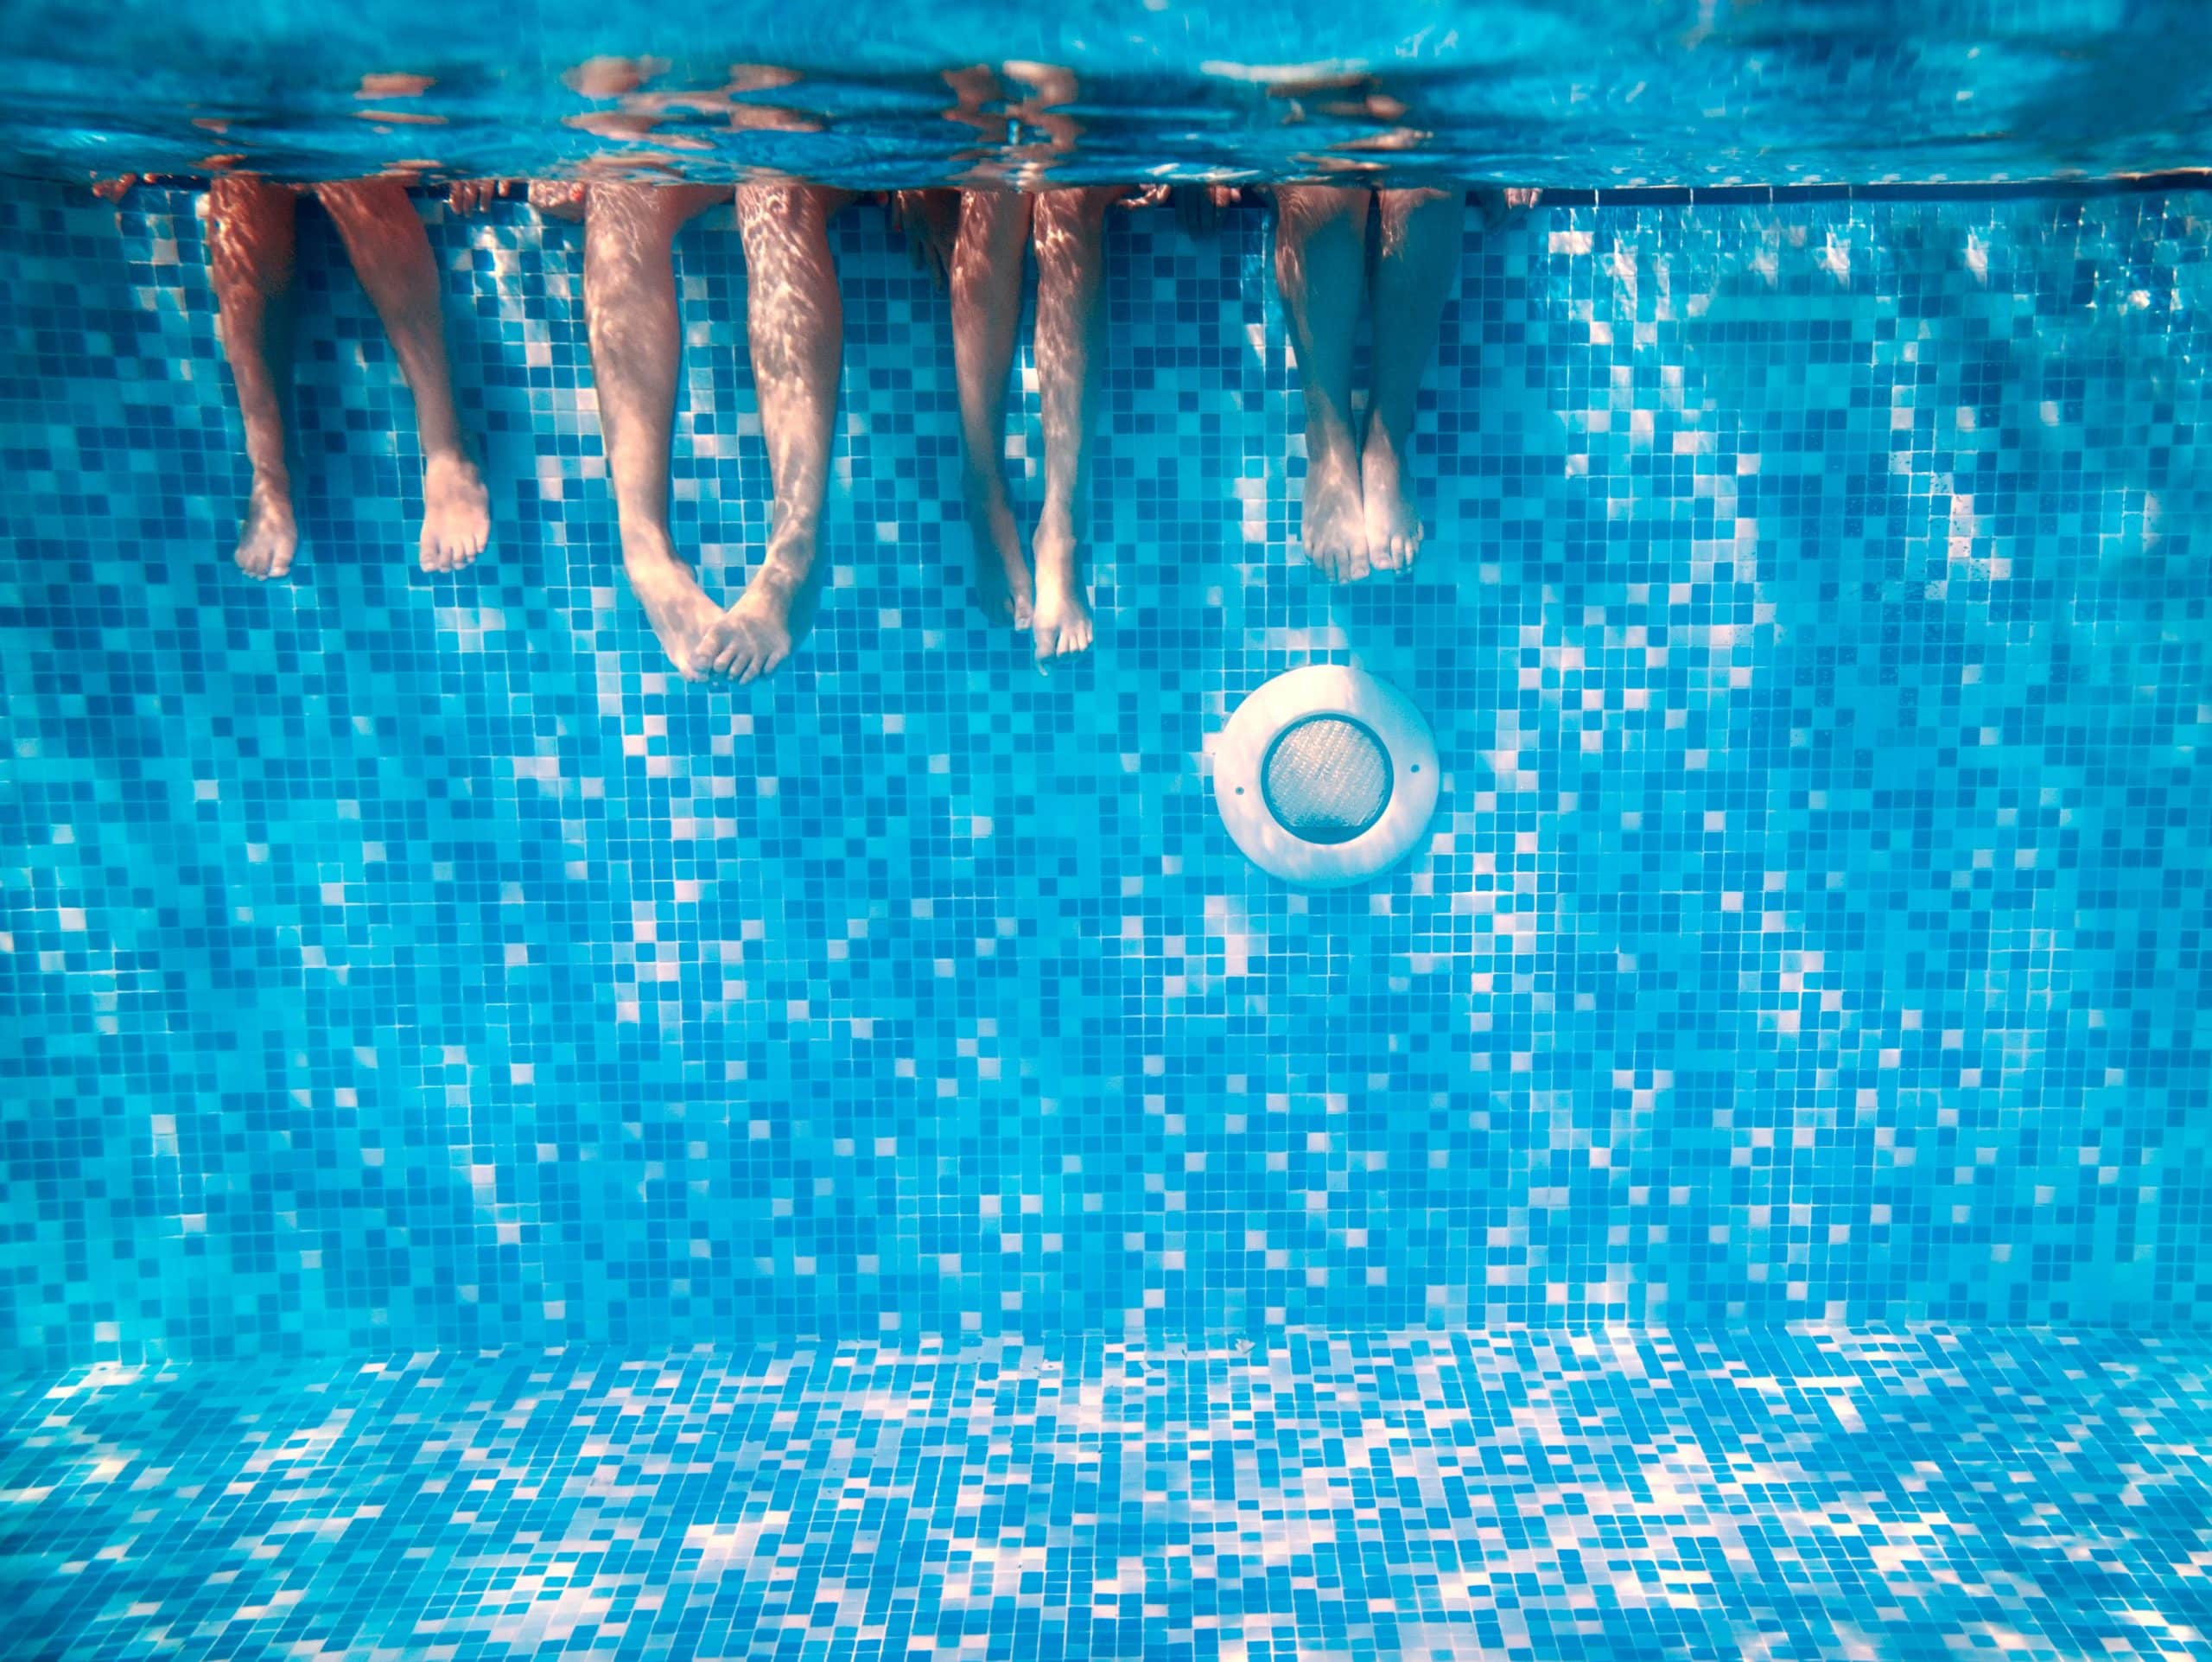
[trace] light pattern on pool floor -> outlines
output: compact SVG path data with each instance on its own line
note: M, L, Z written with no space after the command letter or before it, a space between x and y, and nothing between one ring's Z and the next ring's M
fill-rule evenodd
M79 1369L0 1392L1 1589L18 1656L493 1657L532 1654L930 1658L1646 1657L2200 1656L2205 1646L2212 1340L2107 1333L1924 1329L1885 1332L1291 1334L1269 1348L789 1347L650 1355L537 1351L296 1364Z

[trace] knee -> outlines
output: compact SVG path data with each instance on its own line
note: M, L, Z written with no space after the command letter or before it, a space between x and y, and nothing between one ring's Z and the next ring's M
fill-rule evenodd
M1401 222L1418 213L1441 206L1459 207L1462 199L1459 192L1431 188L1409 188L1381 191L1377 195L1379 211L1385 222Z
M737 188L734 206L742 227L775 227L787 232L812 221L819 224L823 217L813 191L806 186L787 182L747 184Z
M772 277L817 284L832 271L823 203L817 192L811 187L785 184L741 187L736 199L736 211L748 267L748 280Z
M351 239L373 239L410 232L419 225L403 184L395 180L372 178L327 183L315 188L315 194L345 236Z
M1282 186L1275 190L1279 239L1297 242L1333 226L1343 225L1356 227L1363 225L1370 197L1368 190L1324 186Z
M1102 257L1105 211L1114 196L1110 192L1071 189L1045 193L1039 197L1034 213L1033 239L1041 272L1095 267Z
M604 272L631 269L647 269L667 259L678 221L670 207L658 200L662 194L646 186L594 184L588 195L585 219L586 268L588 275L595 269Z
M1038 195L1034 213L1038 226L1058 234L1096 236L1103 227L1109 207L1120 193L1116 190L1078 188L1043 191Z
M210 249L218 288L230 298L275 295L289 283L291 260L293 200L289 189L251 176L222 176L212 182L209 194Z

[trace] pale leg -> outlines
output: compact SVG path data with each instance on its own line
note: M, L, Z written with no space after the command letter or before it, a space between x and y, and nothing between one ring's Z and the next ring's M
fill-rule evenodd
M749 343L764 437L768 449L774 500L768 545L742 596L709 627L699 649L702 666L744 683L773 672L809 626L818 585L817 559L842 362L842 302L826 232L826 220L843 195L815 186L777 184L740 186L736 203L747 259Z
M1081 567L1092 366L1098 355L1098 302L1103 285L1104 215L1119 191L1110 188L1046 191L1037 197L1034 232L1039 272L1035 347L1045 443L1045 494L1033 543L1036 583L1033 628L1039 665L1090 647L1094 630Z
M323 185L316 192L340 232L355 271L384 323L415 402L419 439L424 456L424 519L420 539L420 564L425 571L447 571L466 566L484 551L489 535L488 495L478 468L467 453L454 400L445 341L439 277L424 228L398 181L365 179Z
M1302 510L1302 541L1309 559L1335 582L1356 581L1370 575L1370 562L1350 397L1355 331L1360 313L1364 280L1364 232L1370 195L1367 190L1315 186L1279 187L1275 267L1305 404L1306 466Z
M240 569L258 580L282 576L289 571L299 543L288 461L287 417L290 392L291 290L294 264L296 201L292 191L251 175L224 175L210 186L210 249L220 334L241 411L253 481L234 557Z
M1411 189L1380 192L1381 244L1375 284L1374 380L1361 459L1361 478L1370 557L1376 570L1407 570L1417 556L1424 536L1409 475L1410 446L1421 380L1434 353L1441 317L1459 271L1464 219L1463 200L1458 192Z
M677 227L724 194L704 188L594 184L589 191L586 213L584 295L588 341L626 573L671 661L687 679L702 679L703 662L695 652L701 637L721 614L673 547L668 520L670 449L681 344L672 268L672 243Z
M974 537L973 593L977 605L992 623L1011 621L1020 630L1031 627L1033 587L1006 477L1004 455L1008 378L1015 350L1033 199L1014 190L963 191L950 277L952 321L963 451L963 496Z

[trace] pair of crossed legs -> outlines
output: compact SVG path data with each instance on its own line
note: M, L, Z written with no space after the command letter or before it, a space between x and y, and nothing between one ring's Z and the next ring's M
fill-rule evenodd
M296 190L251 175L219 175L210 188L210 245L221 336L240 404L253 479L235 557L240 568L257 579L281 577L290 569L299 542L289 467L291 306ZM456 413L444 341L438 271L423 225L397 180L372 178L321 185L314 191L336 224L357 274L386 328L414 401L425 467L420 558L425 570L448 571L467 565L485 550L489 536L488 498L480 474L467 452Z
M669 527L670 451L681 343L672 262L673 238L684 221L728 198L727 188L594 182L584 195L584 298L589 345L626 573L669 658L685 678L750 681L781 665L810 620L842 358L842 308L825 224L847 194L791 182L739 186L735 210L746 253L750 353L774 493L770 533L763 557L740 599L725 609L710 600L673 544Z

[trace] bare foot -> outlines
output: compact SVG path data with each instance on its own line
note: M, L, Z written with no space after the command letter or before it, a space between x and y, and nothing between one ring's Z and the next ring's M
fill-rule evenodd
M1370 564L1377 571L1403 571L1410 569L1419 555L1425 532L1403 475L1398 448L1378 423L1370 423L1361 456L1361 483L1366 538Z
M815 532L786 525L774 532L761 564L739 599L710 624L696 653L703 672L747 684L778 669L810 626L817 589L811 577L816 562Z
M699 659L707 672L746 684L773 672L788 658L793 644L791 620L791 589L779 574L765 570L756 574L743 594L709 626L700 643Z
M420 563L424 571L441 572L458 570L472 563L486 547L489 534L488 495L478 469L464 454L447 453L431 456L426 462L423 488L425 513L420 543Z
M1309 456L1303 493L1301 540L1308 559L1333 583L1357 582L1370 576L1370 564L1358 468L1348 447L1330 446Z
M706 675L699 646L702 638L721 614L701 588L692 572L667 545L664 533L649 533L629 540L645 545L625 548L625 570L634 593L646 611L654 631L672 664L685 680L702 680Z
M255 479L234 556L238 566L249 576L263 581L283 576L289 572L297 548L298 534L288 482L258 478Z
M1018 630L1032 627L1033 592L1030 570L1022 551L1019 530L1011 503L1002 487L995 492L970 484L968 493L968 511L975 546L971 594L976 606L992 624L1010 623Z
M1077 544L1071 525L1049 511L1041 519L1033 540L1036 560L1034 608L1031 624L1039 668L1048 673L1054 659L1087 651L1093 642L1094 625L1079 568Z

